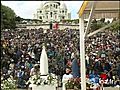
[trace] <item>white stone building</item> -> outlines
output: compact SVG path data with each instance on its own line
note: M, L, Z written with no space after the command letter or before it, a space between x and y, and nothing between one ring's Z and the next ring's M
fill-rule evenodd
M43 21L44 22L59 22L64 19L71 19L71 14L68 10L66 5L64 4L66 3L62 3L59 1L50 1L43 3L41 1L41 3L40 7L39 7L34 15L34 19L38 19Z

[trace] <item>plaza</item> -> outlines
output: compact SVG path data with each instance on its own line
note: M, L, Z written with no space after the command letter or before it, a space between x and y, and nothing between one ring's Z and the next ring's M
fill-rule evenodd
M59 7L58 11L64 10L68 10L67 4L63 3L59 3L55 1L49 1L43 4L42 2L40 8L35 12L40 12L40 10L42 14L36 13L34 19L27 19L17 18L17 23L15 28L10 28L10 24L4 24L6 20L3 19L10 19L8 18L2 18L3 22L4 20L1 32L1 82L2 80L1 89L6 90L5 88L9 88L19 90L49 90L65 90L120 90L120 49L119 44L120 34L119 13L119 6L118 2L106 1L107 2L84 1L79 8L78 13L77 11L79 23L74 20L67 20L65 19L71 19L71 15L65 11L66 16L65 16L56 11L58 16L55 16L56 14L50 15L55 9L49 9L55 7L53 8ZM41 9L41 7L48 7L48 14L43 11L47 9ZM3 8L2 15L5 16L5 9ZM105 21L109 18L112 21ZM34 22L41 20L43 22ZM49 19L44 15L48 15ZM104 4L106 6L101 6ZM65 20L68 22L63 22ZM42 17L45 16L45 18ZM87 21L84 20L87 19Z

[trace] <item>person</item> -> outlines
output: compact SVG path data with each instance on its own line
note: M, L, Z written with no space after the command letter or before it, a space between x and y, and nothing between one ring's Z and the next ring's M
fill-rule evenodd
M26 86L24 78L25 74L25 68L26 67L22 66L21 67L17 74L18 80L18 88L25 88L26 87L25 84Z
M32 76L40 73L39 70L40 70L40 66L37 64L35 64L33 68L32 68L30 72L30 76Z
M71 74L71 70L68 66L66 69L66 73L63 75L62 80L63 85L62 86L62 90L66 90L65 85L69 79L73 78L73 75Z
M74 78L80 77L80 72L79 74L80 68L81 67L79 67L77 59L74 58L72 62L72 74Z

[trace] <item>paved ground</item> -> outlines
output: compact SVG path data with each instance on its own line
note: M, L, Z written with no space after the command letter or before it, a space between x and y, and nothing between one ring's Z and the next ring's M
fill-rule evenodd
M120 88L112 87L106 87L102 90L120 90ZM19 90L28 90L26 89L16 89ZM58 88L57 90L62 90L62 88Z
M116 88L108 87L103 90L120 90L120 88L118 88L114 87Z

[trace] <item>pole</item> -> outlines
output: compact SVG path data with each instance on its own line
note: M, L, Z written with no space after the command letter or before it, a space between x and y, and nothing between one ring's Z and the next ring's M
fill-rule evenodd
M86 35L88 32L89 31L92 20L93 14L94 14L95 4L96 1L92 1L92 5L91 9L88 20L87 27L85 33L85 38L86 36Z
M85 44L84 39L84 19L82 15L79 20L79 27L80 41L80 57L81 71L81 90L86 90L86 72L85 59L85 47L84 42Z

